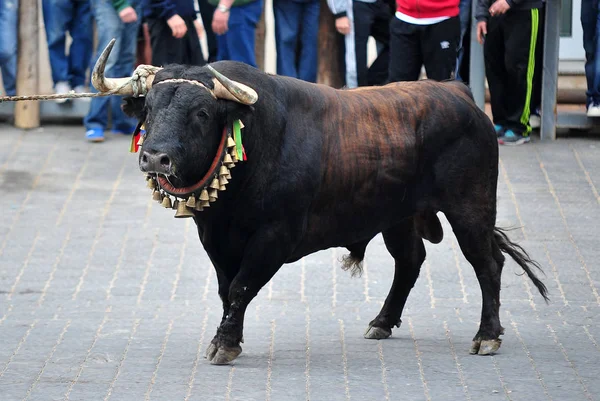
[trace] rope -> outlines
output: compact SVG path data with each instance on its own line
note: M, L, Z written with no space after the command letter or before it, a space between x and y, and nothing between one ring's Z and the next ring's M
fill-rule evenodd
M65 99L101 97L114 95L128 85L132 85L134 94L132 95L135 97L145 96L147 93L147 89L146 80L148 76L156 74L160 68L146 65L141 65L136 68L131 79L127 82L118 87L107 92L89 93L75 93L44 95L7 96L0 97L0 103L12 101L44 100Z

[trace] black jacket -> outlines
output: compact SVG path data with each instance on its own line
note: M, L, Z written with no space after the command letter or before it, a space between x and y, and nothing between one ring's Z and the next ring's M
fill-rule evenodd
M526 10L539 8L543 8L544 4L543 0L507 0L507 2L510 6L510 9L506 12L509 13L513 10ZM477 0L476 14L475 17L477 21L486 21L490 18L489 9L494 2L494 0Z

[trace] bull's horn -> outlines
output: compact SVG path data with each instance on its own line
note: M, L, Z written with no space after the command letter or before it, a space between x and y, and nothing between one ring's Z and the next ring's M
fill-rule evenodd
M92 74L92 84L98 91L102 93L116 90L115 94L126 96L131 95L138 96L133 84L133 78L139 78L144 77L146 89L150 89L156 73L161 68L150 66L138 66L133 77L117 78L108 78L104 77L105 67L116 40L114 37L103 51L95 65ZM142 88L137 88L138 92Z
M207 65L208 68L215 77L214 83L215 85L214 92L216 97L235 101L244 104L249 105L253 104L258 100L258 96L255 90L244 84L232 80L215 70L212 66Z

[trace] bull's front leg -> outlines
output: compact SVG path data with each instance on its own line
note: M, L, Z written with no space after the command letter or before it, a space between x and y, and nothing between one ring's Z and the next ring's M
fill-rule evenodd
M263 233L255 235L246 247L247 250L241 262L240 269L231 282L227 296L228 311L224 300L224 318L217 330L216 335L206 351L206 358L213 364L227 364L237 358L242 350L240 344L243 338L243 327L245 312L249 304L262 288L273 276L284 263L288 254L287 252L291 247L290 241L286 241L287 236L280 233L271 231L273 235Z

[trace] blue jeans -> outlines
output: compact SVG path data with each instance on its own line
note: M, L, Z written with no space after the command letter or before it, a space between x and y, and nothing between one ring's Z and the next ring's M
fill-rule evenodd
M42 0L44 22L48 45L48 50L53 82L55 84L61 81L69 82L72 87L85 84L86 72L90 64L93 45L92 17L89 0ZM65 43L67 30L72 38L72 42L68 55L65 54Z
M581 20L583 31L583 45L586 56L585 70L588 90L586 92L587 100L586 105L589 106L592 104L600 105L600 23L599 0L582 0L581 7Z
M109 43L112 38L117 38L105 68L105 77L130 77L135 67L137 36L142 12L140 2L133 1L129 3L137 11L138 18L136 22L126 24L122 22L112 4L111 0L90 0L91 5L97 28L98 46L94 64L101 53ZM92 98L89 111L83 120L87 131L92 128L105 129L108 123L108 111L110 107L112 120L112 129L131 133L136 124L136 120L125 115L120 106L122 100L120 96L111 96ZM92 91L96 93L96 89L92 87Z
M243 62L252 66L256 67L255 48L255 36L256 26L260 18L262 11L262 0L257 0L246 5L231 7L228 25L228 31L223 35L217 35L218 60L231 60Z
M310 82L316 82L317 74L318 36L320 3L316 0L301 1L295 0L273 0L273 8L275 23L275 30L277 57L277 74L301 79ZM295 55L298 42L300 42L300 50L298 56Z
M4 88L8 96L14 96L16 93L17 53L17 31L18 9L18 0L0 0L0 66Z

